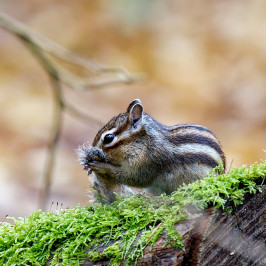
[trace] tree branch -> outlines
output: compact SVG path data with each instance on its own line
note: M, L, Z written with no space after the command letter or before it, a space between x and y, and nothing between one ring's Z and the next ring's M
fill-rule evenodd
M82 79L72 74L71 79L70 76L65 69L63 70L57 69L61 82L70 87L76 89L82 90L94 88L100 88L108 85L119 84L129 84L138 82L142 82L144 79L144 75L130 75L127 70L121 67L110 67L104 66L92 60L87 59L80 55L71 51L60 45L46 38L35 33L31 30L21 23L15 20L9 16L0 11L0 25L11 32L15 34L22 39L26 36L30 36L32 42L36 45L42 50L67 62L84 68L88 71L93 73L99 75L99 78L94 80L88 79Z
M143 81L143 75L130 75L125 69L117 67L107 67L99 64L67 49L48 39L38 35L21 23L15 20L6 14L0 11L0 26L17 36L33 53L50 77L54 95L54 112L53 123L49 142L48 153L44 174L44 185L40 200L42 209L46 209L51 183L54 166L56 148L60 137L63 111L66 111L75 116L83 120L99 123L99 121L91 116L80 112L73 106L65 101L63 97L62 84L64 84L74 89L79 90L101 88L115 84L128 84ZM56 57L66 62L82 67L97 76L96 78L80 78L68 71L49 57L48 54Z

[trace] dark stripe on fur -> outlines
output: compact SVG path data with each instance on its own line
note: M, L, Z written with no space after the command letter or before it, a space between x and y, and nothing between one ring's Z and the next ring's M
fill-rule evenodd
M173 137L166 136L168 140L172 143L176 145L189 144L200 144L208 146L212 148L219 154L222 159L224 168L225 166L225 161L223 152L219 144L211 139L205 136L198 135L194 134L189 134L187 135L177 135Z
M98 142L100 138L103 133L112 129L118 126L121 126L117 129L121 128L120 131L125 130L127 126L126 122L127 120L127 115L128 114L124 113L122 114L121 114L116 117L114 117L100 130L99 131L95 137L93 142L92 145L95 146Z
M124 132L129 128L129 121L127 117L126 123L121 124L117 129L116 132L113 133L117 136L118 136L122 134Z
M177 155L177 159L179 163L183 166L196 163L209 166L212 168L213 168L219 165L219 163L210 156L206 154L202 153L187 153L183 155Z
M201 131L209 132L209 133L213 134L211 130L210 130L205 127L199 125L187 124L180 124L182 125L178 125L175 129L175 130L187 128L193 128L198 130Z
M106 152L111 149L115 148L121 145L128 143L132 143L135 138L135 142L139 142L141 138L145 137L146 136L146 132L145 128L141 128L140 130L135 132L136 133L132 133L129 137L120 139L113 145L108 147L103 147L104 152Z

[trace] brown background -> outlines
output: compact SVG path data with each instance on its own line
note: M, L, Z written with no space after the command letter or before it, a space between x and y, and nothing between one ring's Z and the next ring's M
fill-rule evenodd
M227 157L227 161L237 167L265 159L266 136L266 2L257 0L251 1L206 1L178 1L174 0L164 1L144 0L140 1L120 0L109 1L57 0L35 1L8 0L0 2L0 9L27 25L35 31L74 51L109 66L124 66L132 73L145 73L149 79L143 85L113 86L104 89L85 92L77 92L65 87L65 97L85 112L97 117L99 121L105 123L112 117L125 110L129 102L135 98L140 98L146 111L162 123L171 124L192 122L202 124L212 129L222 143ZM42 184L42 177L53 112L52 92L48 77L31 53L12 34L0 29L0 216L0 221L4 220L6 214L17 217L27 215L38 208L39 195ZM64 115L63 129L57 152L55 172L49 202L57 202L64 207L88 204L86 192L90 184L76 159L74 149L87 140L92 141L99 128L95 123L85 124L70 115Z

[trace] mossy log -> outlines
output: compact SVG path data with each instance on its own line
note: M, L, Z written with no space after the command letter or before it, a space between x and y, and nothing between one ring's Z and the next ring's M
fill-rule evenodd
M119 198L110 205L104 205L96 203L90 206L71 208L54 212L43 212L39 210L32 214L27 218L7 218L13 220L13 225L6 222L0 224L0 265L131 265L266 265L265 231L263 231L265 207L264 203L265 193L266 161L261 164L255 163L248 168L244 166L219 176L211 173L206 178L181 187L171 195L162 195L150 198L140 194L125 198Z
M266 190L264 185L262 192L254 195L247 194L243 203L234 209L233 213L224 213L223 210L210 208L203 212L192 207L187 209L190 215L188 220L181 222L175 227L183 238L184 250L168 245L164 245L167 240L165 231L154 245L152 249L148 246L144 251L143 256L139 257L136 265L240 265L266 265L266 257L265 234L264 226L265 222L265 206ZM86 260L83 264L84 266L93 265L109 265L109 260L102 260L97 262L93 262ZM127 262L123 261L122 265Z

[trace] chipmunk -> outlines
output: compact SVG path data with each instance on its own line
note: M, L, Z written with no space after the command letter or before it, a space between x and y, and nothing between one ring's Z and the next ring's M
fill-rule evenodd
M203 178L216 166L221 165L224 171L226 167L225 157L219 142L212 132L208 129L200 125L192 124L180 124L172 126L165 126L158 122L148 114L143 111L143 107L139 99L135 99L129 105L126 112L118 115L110 120L97 134L93 141L92 146L88 144L79 147L77 151L80 162L88 172L88 174L94 173L94 187L99 193L101 197L106 199L110 203L116 199L114 192L123 195L128 196L132 193L136 193L130 187L144 188L150 195L159 195L163 193L169 194L176 190L180 185L189 183Z

